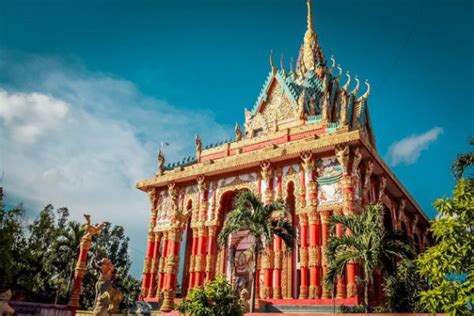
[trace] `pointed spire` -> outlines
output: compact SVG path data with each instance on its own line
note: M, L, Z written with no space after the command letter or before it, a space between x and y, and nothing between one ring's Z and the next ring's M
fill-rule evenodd
M308 9L307 16L307 30L310 31L314 32L313 27L312 7L312 2L313 1L309 0L307 2L307 11Z
M348 89L351 81L351 77L349 71L346 71L347 81L343 87L343 91L344 90L347 92Z
M306 32L304 36L304 42L300 52L300 56L299 59L303 61L307 69L315 71L320 77L323 75L325 68L325 60L318 42L317 35L314 30L313 27L312 4L311 0L307 0L307 5L308 10L307 17L307 28Z
M275 75L276 71L276 69L273 63L273 50L271 50L270 53L269 60L271 68L272 74Z
M293 80L296 80L296 76L297 76L293 66L294 60L293 62L293 57L291 57L290 60L290 72Z
M286 78L286 70L284 64L284 56L285 55L281 54L280 61L280 67L283 72L283 73Z

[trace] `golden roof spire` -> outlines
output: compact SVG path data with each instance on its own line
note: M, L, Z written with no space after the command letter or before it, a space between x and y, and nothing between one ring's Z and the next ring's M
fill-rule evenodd
M304 36L304 41L300 55L301 62L304 63L307 69L315 71L322 76L322 71L317 70L325 65L324 57L319 46L317 35L313 28L312 2L311 0L307 0L307 7L308 10L307 15L307 29Z
M307 11L308 9L307 16L307 30L313 32L314 32L313 27L312 9L312 2L313 1L309 0L307 2Z

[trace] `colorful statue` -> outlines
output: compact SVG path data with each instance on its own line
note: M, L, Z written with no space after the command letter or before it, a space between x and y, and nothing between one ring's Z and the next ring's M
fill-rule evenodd
M108 313L117 313L119 305L123 298L123 294L118 289L113 286L113 283L116 277L114 273L114 267L109 259L104 258L97 262L93 257L92 262L92 267L99 271L99 277L95 287L96 295L92 313L95 316L105 316L110 314Z

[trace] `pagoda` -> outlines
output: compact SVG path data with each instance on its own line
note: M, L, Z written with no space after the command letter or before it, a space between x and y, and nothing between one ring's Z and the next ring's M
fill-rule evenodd
M233 198L242 190L254 191L266 204L278 199L285 201L291 210L292 222L296 228L298 237L294 251L288 252L276 236L271 249L267 249L258 263L257 297L261 309L284 311L298 304L300 310L314 311L316 307L333 306L332 294L323 286L322 281L327 269L324 253L329 234L328 221L332 214L352 214L361 212L365 205L379 203L384 207L384 224L387 229L403 231L412 240L421 253L429 243L427 231L430 222L415 201L378 154L369 113L370 83L365 79L363 92L358 77L342 70L333 57L327 62L313 27L311 1L308 0L307 28L297 61L287 71L282 60L280 67L275 66L270 54L270 70L254 106L249 110L245 109L245 123L243 128L236 124L234 138L204 148L200 136L195 139L195 156L176 163L166 164L163 151L158 154L159 166L155 176L137 183L137 188L148 194L151 206L141 294L143 299L150 302L162 301L161 311L171 311L176 296L185 297L189 290L218 275L224 275L237 289L250 288L252 281L252 242L248 238L232 237L228 247L218 247L216 241L226 214L232 211ZM360 301L357 277L363 272L355 263L347 265L345 275L338 278L335 293L335 305L356 305ZM370 300L374 305L383 303L382 276L376 273L370 289ZM349 232L342 229L336 229L337 237Z

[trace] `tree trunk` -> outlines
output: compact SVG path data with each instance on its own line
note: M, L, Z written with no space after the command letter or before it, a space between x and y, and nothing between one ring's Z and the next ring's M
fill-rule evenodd
M367 279L364 284L364 306L365 304L364 310L365 308L365 313L368 313L369 301L369 283Z
M251 296L250 313L252 313L255 311L256 293L256 282L257 278L258 256L259 248L257 240L256 243L254 251L254 267L252 284L251 291Z

